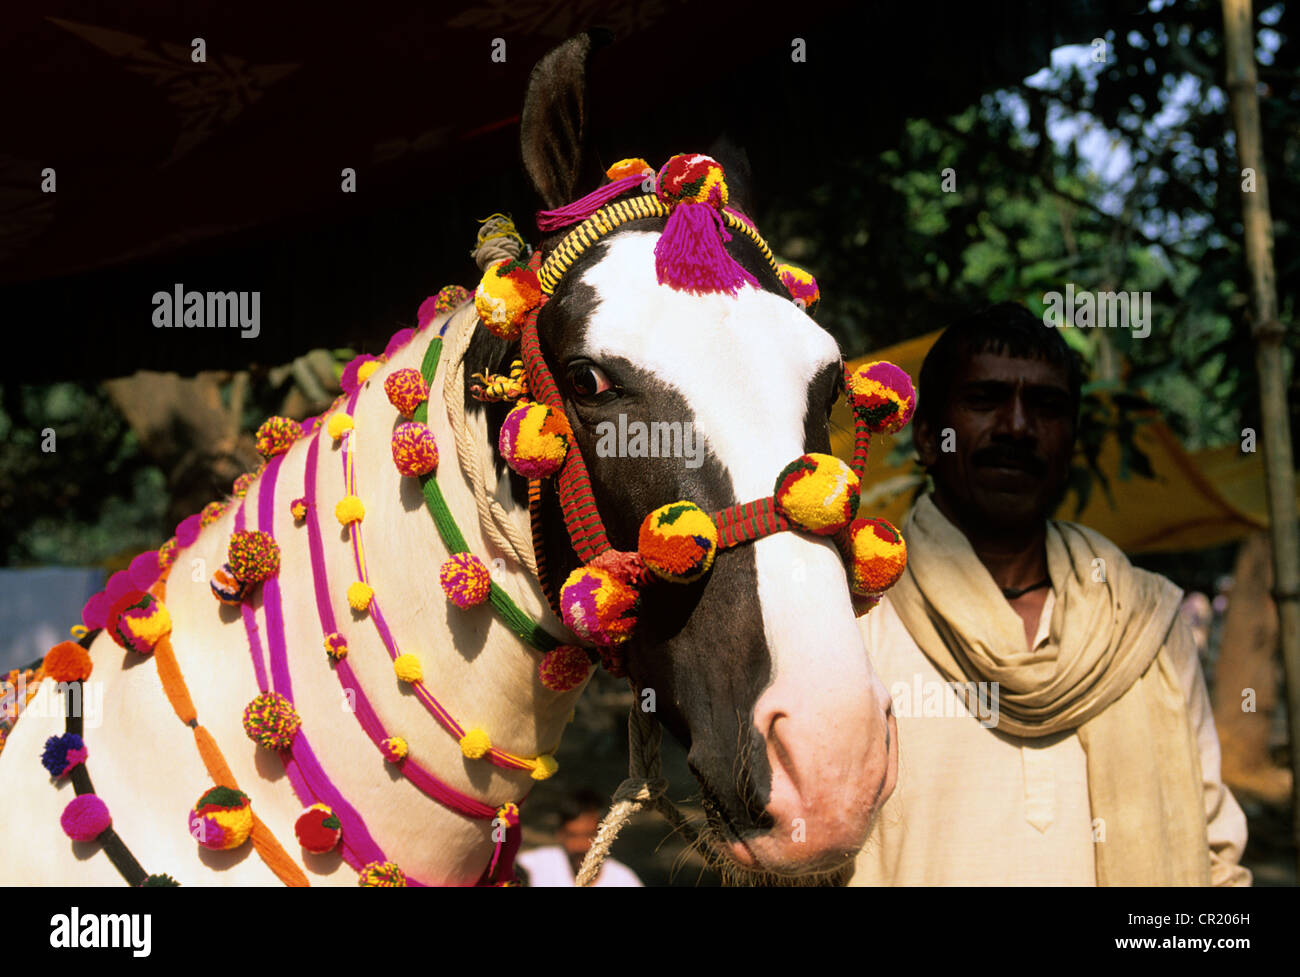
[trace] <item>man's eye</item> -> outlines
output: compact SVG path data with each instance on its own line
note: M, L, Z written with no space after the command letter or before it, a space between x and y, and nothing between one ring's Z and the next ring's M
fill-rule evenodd
M613 384L601 368L592 363L583 361L569 365L567 376L571 388L578 397L591 399L614 388Z

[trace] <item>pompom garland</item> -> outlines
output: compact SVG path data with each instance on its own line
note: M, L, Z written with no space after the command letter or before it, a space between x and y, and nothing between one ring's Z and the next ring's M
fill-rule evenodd
M67 836L74 841L87 842L95 839L111 826L111 816L105 803L98 795L88 793L80 795L72 799L65 808L60 819L61 826Z
M223 786L217 786L210 789L201 796L190 812L188 819L189 832L202 847L212 850L230 850L238 847L248 840L253 824L250 798L243 792Z
M175 560L178 550L176 537L171 537L159 547L158 554L158 561L160 569L164 571L170 567Z
M239 579L230 568L229 564L225 564L214 573L210 581L210 588L215 598L221 603L234 606L242 603L253 591L256 585L251 581L244 581Z
M286 452L303 433L300 422L281 416L274 416L267 419L257 430L255 436L257 451L265 458L269 459Z
M409 752L409 746L403 738L395 736L391 736L382 740L380 746L386 761L393 763L397 763L406 758Z
M619 580L609 572L593 566L575 568L561 588L559 603L564 622L580 639L600 645L615 645L626 641L635 629L640 601L638 589Z
M349 649L346 640L342 634L337 632L333 632L325 636L323 643L325 651L330 660L336 662L346 657Z
M503 257L489 265L482 278L475 294L475 308L484 326L501 339L512 341L518 337L525 315L541 302L541 288L536 274L524 260Z
M358 884L362 887L406 887L406 878L398 865L392 862L380 862L376 861L365 865L359 875Z
M578 687L589 677L593 666L587 654L582 648L571 645L562 645L546 653L539 664L538 673L542 685L549 690L557 692L566 692Z
M85 681L92 674L93 665L88 651L79 644L71 641L64 641L51 648L44 658L43 667L45 676L57 682Z
M409 367L394 371L383 381L386 395L395 408L405 417L410 418L417 407L427 399L428 387L420 371Z
M253 483L260 475L262 470L260 467L254 471L243 473L235 479L232 485L232 495L236 498L245 498Z
M795 303L804 309L810 316L814 313L820 300L820 295L816 281L808 272L794 265L782 263L777 266L777 274L786 287Z
M517 473L527 478L538 479L550 476L562 467L573 440L572 430L563 412L543 404L534 402L520 402L510 411L502 425L497 445L503 459Z
M280 548L270 534L255 530L241 530L233 533L229 544L227 561L232 573L242 581L260 582L278 575L280 567Z
M330 437L335 440L342 438L344 434L353 429L354 425L353 418L348 414L341 412L336 412L330 416L327 426L327 432Z
M451 312L473 298L473 294L460 285L449 285L443 287L438 293L425 299L417 311L417 322L418 328L423 328L440 315Z
M317 803L306 808L297 819L294 826L295 836L305 851L315 854L325 854L337 847L342 835L340 820L327 804Z
M250 739L267 749L282 750L290 747L301 725L301 720L291 702L280 694L273 692L265 692L254 698L244 710L243 719L243 728Z
M900 532L888 521L882 518L863 518L854 520L848 528L845 548L850 578L850 587L853 593L862 596L878 596L896 583L906 567L906 544Z
M445 594L458 608L465 609L481 604L489 598L491 587L491 579L489 571L481 559L471 553L459 553L453 555L442 564L440 571L440 581Z
M895 433L903 428L912 417L916 404L916 394L911 379L906 372L888 361L873 361L853 370L846 378L846 392L851 407L864 421L871 433Z
M338 502L335 508L335 514L340 524L346 526L363 520L365 512L365 508L360 498L354 495L348 495Z
M65 733L57 736L51 736L46 740L42 754L41 763L54 779L60 778L67 775L76 767L86 761L88 753L81 735L74 733Z
M151 653L159 640L171 632L172 622L166 607L149 593L132 589L116 600L109 610L105 627L114 641L123 648L143 654Z
M207 503L200 513L200 526L206 527L211 525L218 521L227 508L228 503L220 500Z
M410 683L421 681L423 677L421 661L418 656L412 653L405 653L398 656L393 662L395 675L401 682Z
M777 479L774 494L776 508L793 524L803 530L820 535L832 535L848 524L856 514L859 503L860 479L850 466L834 456L818 453L810 453L802 456L782 470Z
M718 531L712 518L692 502L681 501L660 507L649 514L640 527L637 550L647 567L662 579L677 583L687 583L699 579L711 568L718 547Z
M491 742L487 733L483 729L475 728L469 730L460 738L458 742L464 756L470 759L479 759L486 755L491 749Z
M349 585L346 596L351 609L358 612L367 611L374 594L373 588L361 581L357 581Z
M392 451L394 463L400 473L408 477L419 477L433 472L438 465L439 455L435 437L432 431L422 423L406 422L396 428L392 437Z

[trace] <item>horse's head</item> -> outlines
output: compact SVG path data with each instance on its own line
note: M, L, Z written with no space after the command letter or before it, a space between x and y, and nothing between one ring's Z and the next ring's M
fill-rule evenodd
M857 625L843 558L829 537L786 531L717 551L710 570L691 582L645 586L635 633L618 648L639 699L686 748L709 812L717 854L743 868L790 876L835 871L852 858L867 836L872 816L892 790L896 771L896 731L886 691L873 674ZM725 249L754 279L734 291L699 294L658 282L655 250L667 222L660 216L630 220L575 255L535 320L538 343L590 478L596 506L614 550L636 552L643 521L656 508L687 499L707 513L772 495L779 472L806 452L829 453L828 413L844 387L842 360L836 342L794 302L758 242L735 232ZM523 155L528 174L548 209L568 204L580 188L586 62L591 43L585 35L558 47L535 68L523 113ZM554 588L584 563L573 543L553 487L542 498L539 520ZM727 171L731 209L743 211L743 161L716 151ZM503 346L495 351L498 369L519 352ZM543 256L563 233L543 241Z

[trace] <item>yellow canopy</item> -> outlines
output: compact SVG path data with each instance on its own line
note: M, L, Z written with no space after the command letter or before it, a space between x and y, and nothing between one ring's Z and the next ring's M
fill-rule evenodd
M1120 479L1120 453L1117 439L1112 434L1103 446L1098 465L1108 478L1115 507L1098 484L1082 514L1074 518L1075 497L1070 493L1057 516L1095 529L1129 552L1181 551L1203 548L1237 540L1268 526L1268 520L1262 452L1244 453L1235 445L1193 453L1184 451L1175 435L1161 419L1157 418L1138 426L1134 441L1150 460L1155 480L1132 474L1126 479ZM891 436L874 437L863 490L863 514L882 516L901 526L917 488L924 483L924 473L913 457L895 468L885 464L895 444ZM937 331L850 361L850 369L874 360L889 360L907 372L916 382L925 355L941 333ZM842 398L831 415L832 451L846 461L852 457L853 423L847 403Z

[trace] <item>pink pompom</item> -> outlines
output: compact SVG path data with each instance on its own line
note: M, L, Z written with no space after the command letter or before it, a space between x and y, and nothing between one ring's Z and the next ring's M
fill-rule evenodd
M401 474L408 477L419 477L434 471L438 463L439 455L435 437L432 431L424 425L416 422L406 422L398 426L393 433L391 445L395 465Z
M111 819L107 806L96 794L83 794L73 799L65 808L59 820L66 835L74 841L92 841L111 825Z
M397 352L412 340L415 334L415 330L411 328L401 329L391 337L385 349L383 354L385 358L390 358Z
M193 544L198 538L201 528L201 514L193 514L177 525L175 535L179 548L185 548Z
M85 627L92 630L103 627L106 622L109 611L113 603L106 591L102 591L92 596L85 604L82 611L82 622Z
M128 574L134 589L147 590L158 578L161 572L159 564L157 551L150 551L140 554L134 558L128 568Z

